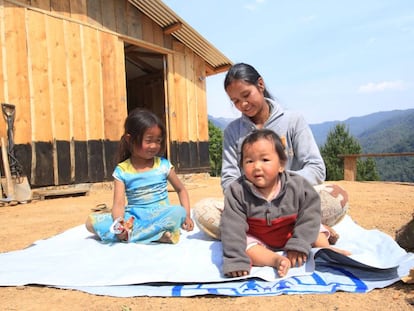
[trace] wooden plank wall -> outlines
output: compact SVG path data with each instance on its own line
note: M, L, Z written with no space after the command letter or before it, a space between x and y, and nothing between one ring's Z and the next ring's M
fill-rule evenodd
M175 41L173 47L175 53L173 56L173 65L172 72L173 78L174 98L170 106L170 119L175 121L177 128L172 132L171 136L178 141L204 141L208 140L208 121L205 117L207 114L207 103L205 94L206 90L205 85L205 64L203 60L189 49L179 42Z
M202 59L169 35L164 35L162 29L126 0L0 0L0 101L16 105L15 135L14 140L18 148L17 152L32 185L39 186L102 181L111 176L114 156L127 111L123 37L138 45L145 42L171 52L166 55L168 62L168 78L159 80L157 88L164 84L168 98L164 112L172 157L181 167L201 169L208 166L208 129L205 81L199 78L205 76L205 64ZM7 137L6 122L0 117L0 136ZM155 101L161 101L162 92L158 92Z
M190 172L195 168L205 170L209 170L208 145L208 127L207 108L205 90L205 65L203 61L188 48L176 41L172 43L175 53L173 56L173 81L174 97L169 106L169 112L171 145L171 157L179 164L178 169L184 172Z
M53 185L92 181L102 181L112 173L114 159L113 154L123 129L123 121L126 116L125 68L124 61L123 42L115 35L100 31L95 28L69 20L45 14L35 10L25 9L7 1L0 0L0 20L1 82L0 101L15 105L16 111L14 143L16 144L19 161L23 162L25 173L31 177L31 185ZM7 123L1 117L0 126L0 136L7 137ZM51 8L67 11L67 7L63 5ZM45 1L37 1L38 7L45 7Z

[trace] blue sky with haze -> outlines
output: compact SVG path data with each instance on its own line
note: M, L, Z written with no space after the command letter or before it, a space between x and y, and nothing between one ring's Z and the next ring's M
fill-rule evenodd
M311 124L337 120L342 121L350 117L366 115L374 112L414 108L414 0L350 0L346 1L322 0L293 0L289 1L273 0L164 0L163 2L208 41L234 62L245 62L254 66L263 77L269 91L287 109L300 111ZM207 78L207 91L208 113L216 117L236 118L240 113L232 105L223 88L224 73Z

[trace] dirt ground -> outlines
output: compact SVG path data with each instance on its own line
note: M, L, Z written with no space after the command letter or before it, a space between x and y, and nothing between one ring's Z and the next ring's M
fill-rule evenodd
M42 286L0 287L0 309L5 310L116 310L120 311L139 310L253 310L257 309L268 310L276 309L295 310L414 310L414 284L406 284L401 281L383 289L377 289L365 294L358 294L339 292L334 294L304 295L285 295L269 297L225 297L209 296L182 298L161 298L145 297L119 298L92 295L78 291L50 288ZM112 200L112 183L94 184L87 196L63 197L41 200L34 200L29 203L0 207L0 252L23 249L36 240L47 238L83 223L93 207L104 202L110 207ZM378 229L394 237L397 230L411 219L414 211L414 184L408 184L377 182L350 182L340 181L336 183L348 191L350 208L349 213L358 224L367 229ZM221 192L218 178L197 175L185 180L193 204L203 197L220 196ZM177 202L177 196L174 192L170 192L171 201Z

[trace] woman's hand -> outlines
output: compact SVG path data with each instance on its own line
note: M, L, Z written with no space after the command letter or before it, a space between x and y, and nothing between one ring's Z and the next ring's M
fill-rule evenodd
M192 231L194 228L194 223L192 219L188 216L187 216L183 224L182 225L182 229L186 230L187 231Z
M249 271L235 271L227 273L226 272L225 276L230 277L238 277L245 276L249 275Z
M304 253L298 251L290 250L288 251L287 252L287 257L290 261L291 263L291 267L299 267L303 265L307 260L307 255Z

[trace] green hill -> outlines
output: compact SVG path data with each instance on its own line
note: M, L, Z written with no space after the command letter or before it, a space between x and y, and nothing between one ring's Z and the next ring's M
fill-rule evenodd
M414 152L414 112L407 111L406 114L383 121L362 133L357 137L362 147L364 153L391 153ZM414 157L409 156L397 157L375 158L378 170L381 180L388 181L414 182Z

